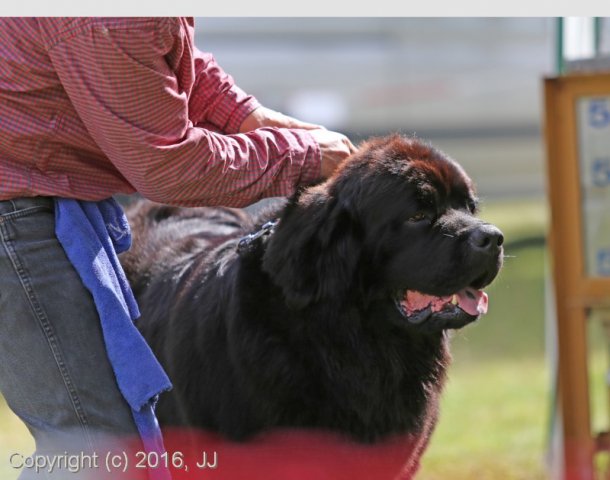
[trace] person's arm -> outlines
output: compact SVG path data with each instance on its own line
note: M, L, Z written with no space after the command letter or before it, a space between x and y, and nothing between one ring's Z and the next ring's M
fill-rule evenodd
M49 54L60 80L76 110L96 143L128 181L144 196L159 202L181 205L220 205L243 206L265 196L289 195L298 184L311 181L320 176L320 148L309 131L278 128L264 128L240 134L222 135L194 126L189 115L189 98L183 81L170 66L180 48L175 43L184 40L185 32L176 30L181 26L172 19L158 19L153 28L148 24L145 28L137 22L128 26L108 27L95 23L68 36L50 47Z
M262 106L255 98L247 94L234 83L233 78L223 71L212 54L202 52L194 47L195 69L196 80L189 105L191 117L195 118L196 125L223 133L246 133L260 128L269 127L310 130L315 142L322 146L321 165L320 175L325 178L330 175L346 156L347 153L354 153L356 148L347 137L335 132L325 132L323 126L303 121ZM189 24L188 29L193 29Z
M212 54L201 52L194 46L194 53L195 79L189 103L190 116L196 126L213 125L213 130L226 134L238 134L245 119L262 106L255 97L247 94L235 84L233 78L220 67Z

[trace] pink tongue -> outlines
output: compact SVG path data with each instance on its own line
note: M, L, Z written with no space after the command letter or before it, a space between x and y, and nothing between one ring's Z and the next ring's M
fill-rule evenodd
M488 296L485 292L471 288L466 288L456 293L458 300L458 306L467 313L474 316L486 314L488 309Z
M451 302L453 296L439 297L433 296L414 291L407 291L404 301L408 315L422 310L430 306L433 312L437 312L443 309L446 304ZM470 315L475 316L486 314L488 309L488 296L485 292L471 288L466 288L456 293L457 303L460 308Z

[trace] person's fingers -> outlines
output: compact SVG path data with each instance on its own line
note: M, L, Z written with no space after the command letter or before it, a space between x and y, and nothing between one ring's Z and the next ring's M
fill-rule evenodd
M341 133L325 130L316 129L310 132L317 142L320 148L321 158L321 174L323 178L328 178L347 157L356 151L355 147L347 137Z
M350 152L350 154L356 153L358 149L357 148L351 141L352 140L347 139L348 145Z
M342 134L341 133L343 143L346 145L349 151L349 154L352 154L356 152L357 151L357 147L354 145L348 137Z

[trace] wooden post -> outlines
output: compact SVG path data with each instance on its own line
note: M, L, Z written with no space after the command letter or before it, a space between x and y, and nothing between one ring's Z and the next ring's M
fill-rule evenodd
M601 195L605 201L610 184L610 173L601 169L602 185L595 185L599 190L588 190L593 187L583 180L583 175L590 175L599 160L602 169L607 167L606 153L610 154L610 136L607 132L610 127L610 73L574 74L545 80L545 130L549 197L551 209L551 224L549 233L556 307L558 342L558 391L562 430L563 480L594 480L593 459L595 444L591 430L587 357L588 357L586 333L589 312L610 307L610 278L606 263L591 266L592 253L602 252L605 263L610 251L610 239L600 233L593 239L602 243L585 243L584 234L586 222L606 222L610 222L610 217L584 217L583 211L587 194ZM602 105L603 110L593 112L586 122L582 118L592 105ZM595 147L601 158L583 154L586 145ZM580 102L584 102L580 118L578 111ZM586 140L591 133L594 128L594 140ZM608 444L600 441L600 446Z
M580 234L582 226L580 221L579 176L577 161L565 160L577 155L575 115L569 99L562 95L563 78L545 80L547 170L551 214L549 238L552 262L556 303L559 368L558 388L559 398L559 412L562 417L563 437L562 451L564 480L593 480L593 442L590 424L585 305L578 299L579 288L578 279L582 277L582 264L575 259L580 256ZM572 255L571 261L566 261L567 255Z

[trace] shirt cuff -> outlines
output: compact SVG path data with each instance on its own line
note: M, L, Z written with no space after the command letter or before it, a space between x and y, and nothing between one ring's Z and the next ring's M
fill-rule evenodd
M288 157L285 162L280 162L276 168L273 184L262 193L262 197L291 196L299 186L307 186L321 179L321 152L318 144L307 130L299 129L271 128L271 130L277 130L281 135L282 142L286 142ZM266 129L255 130L261 131Z
M302 129L293 129L292 132L297 138L300 144L305 147L306 154L305 154L301 168L301 174L297 185L309 185L321 179L321 151L319 145L315 140L309 131Z

